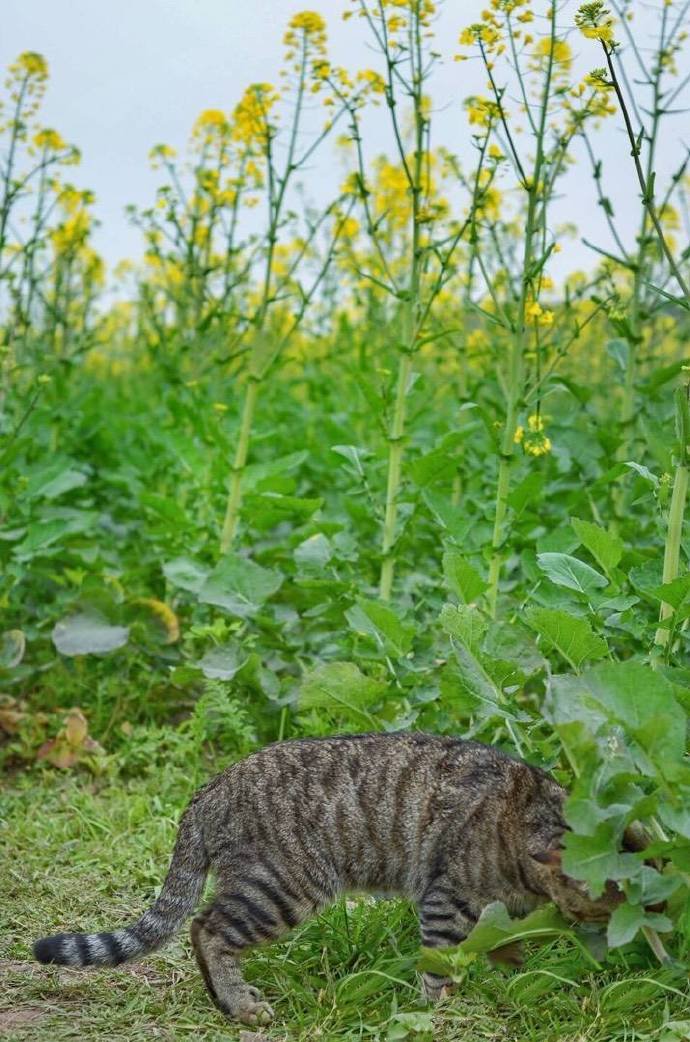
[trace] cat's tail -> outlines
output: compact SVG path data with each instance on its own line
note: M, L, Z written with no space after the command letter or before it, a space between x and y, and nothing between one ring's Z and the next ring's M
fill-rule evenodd
M193 803L183 815L168 873L159 896L137 921L131 925L108 932L86 934L78 933L62 933L39 939L34 943L33 954L39 962L74 966L113 965L137 958L160 947L172 937L196 908L202 894L208 869L208 862L201 834L195 818L195 808Z

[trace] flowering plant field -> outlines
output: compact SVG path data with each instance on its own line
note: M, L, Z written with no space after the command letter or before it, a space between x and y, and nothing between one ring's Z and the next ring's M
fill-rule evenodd
M462 945L438 957L458 983L457 996L435 1013L418 1004L414 924L404 904L348 902L300 930L286 947L251 957L250 972L277 1001L276 1038L660 1040L690 1039L687 966L690 958L689 531L685 518L690 446L690 170L678 114L687 103L689 3L663 0L641 42L633 0L568 4L490 0L478 23L457 27L457 101L471 144L457 152L433 144L436 4L429 0L354 0L347 9L371 47L371 68L343 68L330 61L326 22L315 10L297 13L285 29L283 66L272 82L252 83L234 105L198 115L185 154L152 142L151 161L161 184L151 204L129 212L142 237L142 256L109 274L94 245L94 196L71 182L80 151L41 120L49 66L41 54L23 52L9 68L0 110L0 763L6 773L2 834L6 858L0 1025L19 1039L48 1028L56 1039L72 1038L77 1000L83 1038L229 1037L178 952L153 959L151 975L80 976L64 1005L64 986L21 970L28 940L61 916L89 926L94 914L129 915L160 882L177 814L196 785L229 762L274 739L369 730L420 729L487 741L550 771L570 789L563 868L597 895L614 878L627 896L603 930L574 929L549 913L520 923L495 910ZM552 216L576 158L590 183L601 225L587 270L561 274L570 234ZM488 969L482 954L517 937L531 939L525 966L506 975ZM633 190L623 192L597 153L600 129L617 136ZM341 170L330 201L313 203L309 177L325 155ZM371 110L385 116L392 146L384 151L367 137ZM481 66L484 92L464 98L462 73L468 62ZM645 832L642 852L621 852L621 834L633 821ZM576 51L591 71L576 75Z

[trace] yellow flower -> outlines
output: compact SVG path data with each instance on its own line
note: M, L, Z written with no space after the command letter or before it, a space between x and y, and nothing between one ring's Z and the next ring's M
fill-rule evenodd
M536 413L529 416L527 422L528 428L531 433L541 433L544 429L544 421L540 414Z
M325 21L319 13L312 11L303 11L293 16L289 23L288 33L291 29L297 31L301 30L309 34L315 34L324 33L326 29Z
M599 40L605 45L611 48L614 44L614 23L607 8L602 0L595 0L591 2L582 4L575 16L575 23L586 38Z
M39 148L57 152L67 148L66 143L59 133L51 129L45 128L34 135L34 144Z
M515 444L519 444L523 441L524 437L524 428L522 425L518 425L515 431L513 440Z
M234 111L234 121L233 134L238 141L248 144L264 141L273 133L268 120L269 114L279 99L279 92L269 83L257 83L249 86Z
M567 67L572 63L572 52L568 43L564 40L555 39L552 41L550 37L543 37L538 43L534 53L538 57L551 58L554 63Z
M40 80L45 80L48 76L48 65L46 59L40 54L36 52L27 51L20 54L16 62L10 67L11 71L19 71L30 77L34 77Z
M552 448L551 440L545 436L533 439L526 439L523 446L525 452L530 455L537 457L548 454Z
M376 70L366 69L357 73L357 79L368 87L374 94L383 94L385 91L385 82L382 77Z

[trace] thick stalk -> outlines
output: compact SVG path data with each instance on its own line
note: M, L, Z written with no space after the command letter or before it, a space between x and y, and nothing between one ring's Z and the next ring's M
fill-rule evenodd
M401 164L405 172L411 197L411 243L409 285L406 303L403 348L400 356L394 409L388 436L389 447L387 487L381 552L382 556L379 589L379 595L382 601L390 601L395 568L394 549L398 508L398 496L402 467L406 413L406 399L412 368L412 358L419 332L420 304L420 269L421 249L419 216L422 191L423 165L426 153L424 140L425 120L423 109L423 68L420 26L418 18L410 32L415 45L410 47L412 94L414 109L414 161L411 171L406 158L395 110L394 65L387 50L388 79L387 100Z
M250 376L245 395L239 435L234 458L229 485L228 497L220 545L221 554L229 553L237 532L242 494L242 481L248 453L252 425L259 388L259 380L254 376Z
M682 531L688 486L688 468L684 460L677 465L668 517L668 523L665 547L662 580L663 584L671 582L678 577ZM664 646L668 643L669 632L666 627L660 625L656 632L655 639L655 645ZM666 603L662 603L660 611L660 619L662 623L672 615L673 610L672 606Z
M534 236L538 229L537 208L540 192L545 190L541 183L545 161L544 147L554 62L553 53L556 29L556 5L552 5L550 16L551 47L541 100L540 114L536 131L536 149L532 177L527 180L511 137L503 109L501 95L496 87L483 48L482 53L504 128L507 134L521 182L528 192L528 202L523 249L521 277L522 281L516 317L512 329L511 355L507 383L507 397L506 414L500 453L487 594L489 613L495 618L502 558L502 548L505 536L504 532L510 488L510 479L519 404L524 394L524 364L527 304L532 287L531 276L534 259ZM546 221L548 194L543 198L540 222Z
M388 474L382 545L382 564L380 578L380 598L385 601L389 600L391 595L395 562L392 550L395 542L397 515L397 497L400 481L403 452L403 442L406 414L406 402L407 390L412 368L412 355L407 351L400 356L395 403L389 436Z

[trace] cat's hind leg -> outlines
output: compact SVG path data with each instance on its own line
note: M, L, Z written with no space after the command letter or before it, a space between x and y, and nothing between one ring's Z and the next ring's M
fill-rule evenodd
M281 885L274 876L268 878L264 869L235 880L231 888L226 882L209 907L193 920L191 932L192 942L199 967L210 995L217 1006L229 1018L250 1025L265 1025L273 1019L273 1011L258 990L244 980L239 963L240 956L254 945L275 940L314 911L319 902L281 880Z

